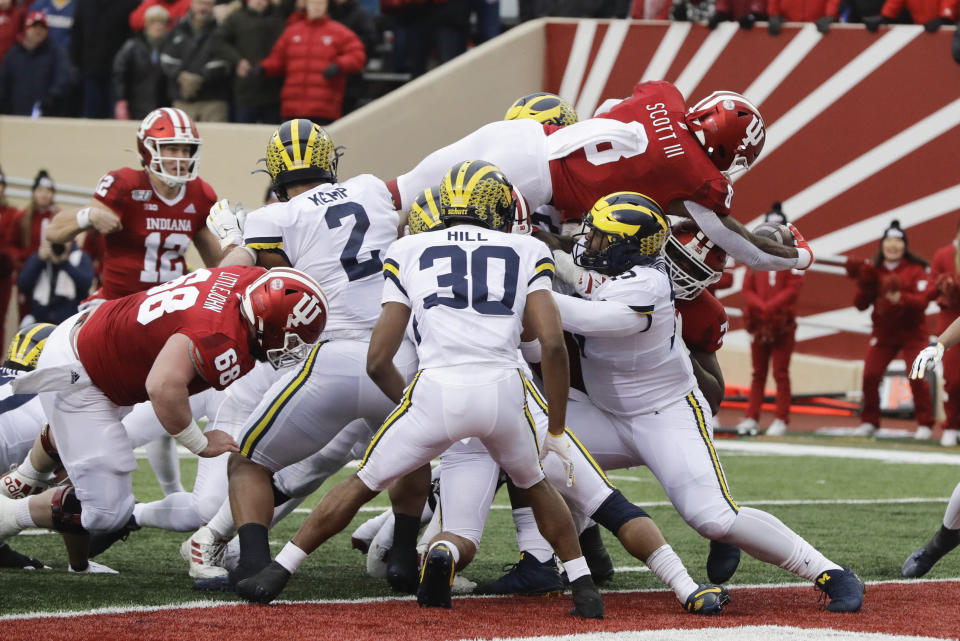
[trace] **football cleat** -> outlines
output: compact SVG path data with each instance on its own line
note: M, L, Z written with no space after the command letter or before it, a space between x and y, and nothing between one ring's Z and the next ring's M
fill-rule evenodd
M446 544L441 543L436 545L428 552L421 572L419 585L416 592L417 596L417 601L420 607L436 607L451 608L451 592L455 571L455 564L452 552Z
M697 589L687 597L684 606L686 610L694 614L709 615L719 614L722 610L724 606L730 602L730 595L725 587L707 584L700 584Z
M592 579L588 574L575 580L570 584L574 606L569 613L574 616L592 619L602 619L604 616L604 602Z
M236 586L236 593L248 601L256 603L269 603L280 595L292 574L276 561L272 561L269 565L253 576L239 581Z
M858 612L862 605L865 591L864 584L854 572L847 568L836 568L822 572L815 582L815 587L825 593L830 599L825 609L834 612Z
M480 585L474 590L474 594L490 595L495 594L515 594L531 596L542 595L559 595L563 590L563 583L554 558L542 563L532 555L522 551L518 563L505 566L507 573L495 580Z
M908 578L916 578L924 576L933 566L937 560L932 558L927 552L925 548L919 548L912 553L906 560L903 565L901 571L902 576Z
M189 538L181 544L180 552L185 561L189 562L189 576L196 579L206 579L226 575L227 571L224 565L224 556L228 542L216 538L211 529L206 526L202 526Z
M417 593L418 579L418 556L415 547L407 549L394 545L387 553L386 559L387 563L386 578L389 585L395 590L409 594Z
M192 589L198 591L234 593L235 589L235 585L230 579L229 575L223 575L210 578L202 579L198 580L193 583Z
M585 529L579 536L580 547L590 570L592 578L597 585L601 585L611 580L615 572L613 563L604 545L598 524Z
M129 536L131 532L141 529L131 514L126 524L119 529L111 532L103 532L95 533L90 535L89 550L89 558L94 558L107 550L115 543L122 540L125 541Z
M22 473L17 466L13 466L10 471L0 476L0 493L12 499L16 499L25 498L31 495L40 493L49 487L49 483L40 479L28 476Z
M120 573L105 565L92 561L88 560L86 568L79 570L74 569L72 564L68 565L68 573L85 574L109 574L116 575Z
M716 541L711 541L706 566L708 578L712 584L720 584L728 582L737 570L741 558L740 549L733 545Z
M51 568L37 559L29 557L14 550L7 544L0 542L0 568L17 568L26 570L47 569Z

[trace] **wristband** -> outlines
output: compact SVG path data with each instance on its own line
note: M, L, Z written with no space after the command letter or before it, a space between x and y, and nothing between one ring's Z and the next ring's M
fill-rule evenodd
M798 255L796 259L796 264L795 269L804 270L810 267L813 262L813 256L812 251L803 247L798 247L797 249Z
M191 422L185 429L178 433L173 435L173 438L191 452L198 455L208 447L208 438L205 436L195 420L191 420Z
M78 225L80 229L86 229L91 226L90 219L90 207L85 207L76 212L76 220Z

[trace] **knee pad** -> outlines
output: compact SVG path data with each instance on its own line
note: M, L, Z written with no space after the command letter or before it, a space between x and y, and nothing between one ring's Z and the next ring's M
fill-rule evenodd
M722 540L729 531L737 517L737 513L727 506L722 508L712 509L703 511L689 518L685 518L686 522L702 536L709 539L716 540Z
M626 499L619 490L614 490L591 516L594 521L607 529L615 535L623 524L636 518L649 516L643 509L635 505Z
M74 534L82 534L86 532L81 522L82 505L75 494L74 486L65 486L57 489L51 497L51 505L53 529L61 533Z

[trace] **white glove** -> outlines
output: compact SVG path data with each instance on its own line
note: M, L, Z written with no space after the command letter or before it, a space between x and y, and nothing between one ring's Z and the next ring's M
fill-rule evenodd
M589 299L591 294L607 280L606 277L594 271L584 271L575 285L575 291L583 297Z
M560 458L567 476L566 486L569 487L575 484L574 464L572 457L572 447L569 437L564 433L559 436L555 436L547 432L540 450L540 460L543 461L548 453L552 452Z
M220 241L221 249L225 250L229 245L240 245L243 237L243 229L247 213L239 202L232 209L228 199L221 199L210 208L206 223L208 228Z
M936 342L931 344L919 352L912 365L909 375L909 379L922 379L925 375L928 368L934 366L941 361L945 350L944 345L940 342Z

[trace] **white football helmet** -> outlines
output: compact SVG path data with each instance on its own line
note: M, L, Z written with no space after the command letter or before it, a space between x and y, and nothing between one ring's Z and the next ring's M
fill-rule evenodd
M673 285L675 297L682 300L693 300L707 287L720 279L726 260L726 252L707 237L693 221L685 220L675 225L666 241L663 253Z

